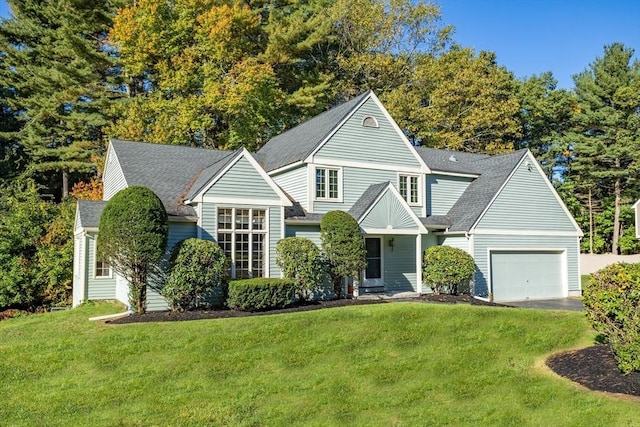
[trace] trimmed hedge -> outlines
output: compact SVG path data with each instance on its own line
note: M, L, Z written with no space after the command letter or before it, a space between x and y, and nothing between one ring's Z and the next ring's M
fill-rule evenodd
M617 263L608 266L594 273L583 292L583 302L586 314L594 329L602 335L610 345L616 359L619 368L623 373L640 372L640 264Z
M299 237L288 237L278 241L276 248L276 263L281 269L285 278L293 280L297 286L298 298L302 300L306 299L310 293L317 294L319 289L323 286L324 274L324 262L319 248L310 239Z
M424 282L430 287L437 296L441 293L454 294L458 294L458 288L469 284L475 273L476 267L473 257L466 252L460 249L448 246L433 246L426 249L424 254L423 277Z
M251 279L236 280L229 283L229 293L227 303L228 307L235 310L244 311L261 311L282 308L292 305L295 301L296 285L294 281L289 279L265 278L255 278Z

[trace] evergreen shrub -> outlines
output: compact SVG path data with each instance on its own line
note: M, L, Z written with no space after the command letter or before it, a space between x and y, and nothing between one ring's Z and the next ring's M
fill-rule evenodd
M224 295L226 290L226 280L225 280L227 261L222 249L215 242L194 238L190 238L181 241L172 249L168 267L168 273L165 285L162 290L162 294L167 300L174 311L181 311L211 305L212 300L215 295Z
M616 359L619 369L626 374L640 371L640 264L618 263L606 267L594 273L583 292L583 299L586 315L595 330L609 343Z
M466 252L460 249L448 246L433 246L425 249L423 268L423 280L433 291L437 295L442 293L453 294L457 294L459 287L465 286L469 284L476 270L476 266L473 257Z
M227 301L227 305L232 309L242 311L261 311L286 307L291 305L295 302L296 286L294 281L290 279L266 278L255 278L251 279L234 280L229 283L229 293Z
M296 237L287 237L277 242L276 249L276 263L281 269L285 278L293 280L295 282L299 299L305 300L310 292L316 294L323 284L324 274L324 268L322 256L319 248L310 240L306 238Z

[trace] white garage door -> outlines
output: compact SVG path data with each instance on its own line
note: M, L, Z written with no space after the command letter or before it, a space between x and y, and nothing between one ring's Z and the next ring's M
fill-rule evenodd
M563 257L561 252L553 251L491 251L490 255L491 269L491 282L494 301L501 301L533 299L560 298L564 297L563 274Z

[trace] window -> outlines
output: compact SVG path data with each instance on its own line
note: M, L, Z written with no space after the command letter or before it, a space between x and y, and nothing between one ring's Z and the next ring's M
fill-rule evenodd
M96 260L95 271L95 277L98 278L111 278L111 269L109 265L105 262L100 260Z
M414 175L399 175L399 188L401 196L410 204L415 205L419 204L420 200L419 193L419 177Z
M321 200L340 200L340 169L322 168L316 168L316 199Z
M379 126L377 121L374 117L368 116L363 119L362 125L365 127L369 127L378 128Z
M265 253L264 244L266 240L266 210L262 209L230 208L219 208L218 213L218 243L230 262L230 268L227 272L231 278L264 277Z

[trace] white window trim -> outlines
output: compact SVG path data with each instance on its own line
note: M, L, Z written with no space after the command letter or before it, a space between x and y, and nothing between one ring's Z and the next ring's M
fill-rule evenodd
M96 258L94 264L93 273L94 279L112 279L113 277L113 270L111 266L107 263ZM108 265L108 275L100 275L100 277L97 273L98 262L101 262Z
M322 165L314 165L312 173L312 184L313 200L321 202L342 203L343 201L343 168L334 166ZM329 190L329 183L328 179L329 175L327 172L325 175L325 193L328 197L317 197L316 176L318 169L332 170L336 170L338 173L338 198L328 198Z
M371 116L365 116L362 120L362 126L364 127L375 128L379 128L379 123L377 119L375 117ZM373 126L367 125L365 124L367 120L368 119L369 119L373 120L374 124Z
M219 242L219 233L231 234L231 248L230 271L232 280L236 278L236 249L235 251L237 234L260 234L264 235L263 244L263 271L262 276L253 276L256 277L262 277L266 278L270 277L269 240L269 208L261 206L217 206L215 219L216 223L216 242ZM250 228L246 230L242 229L236 229L236 225L235 218L237 209L250 209ZM222 229L218 227L219 216L222 209L232 209L232 229ZM265 214L264 230L253 230L253 225L251 221L254 210L263 210ZM249 269L251 269L253 259L252 254L252 241L250 238L249 257Z
M397 173L397 188L402 198L401 190L400 181L401 176L410 177L417 177L418 193L418 202L412 202L406 199L405 200L409 206L418 207L423 206L423 195L426 191L424 186L424 182L423 175L421 174L401 173ZM408 195L410 199L410 180L408 180L409 187L408 190Z

